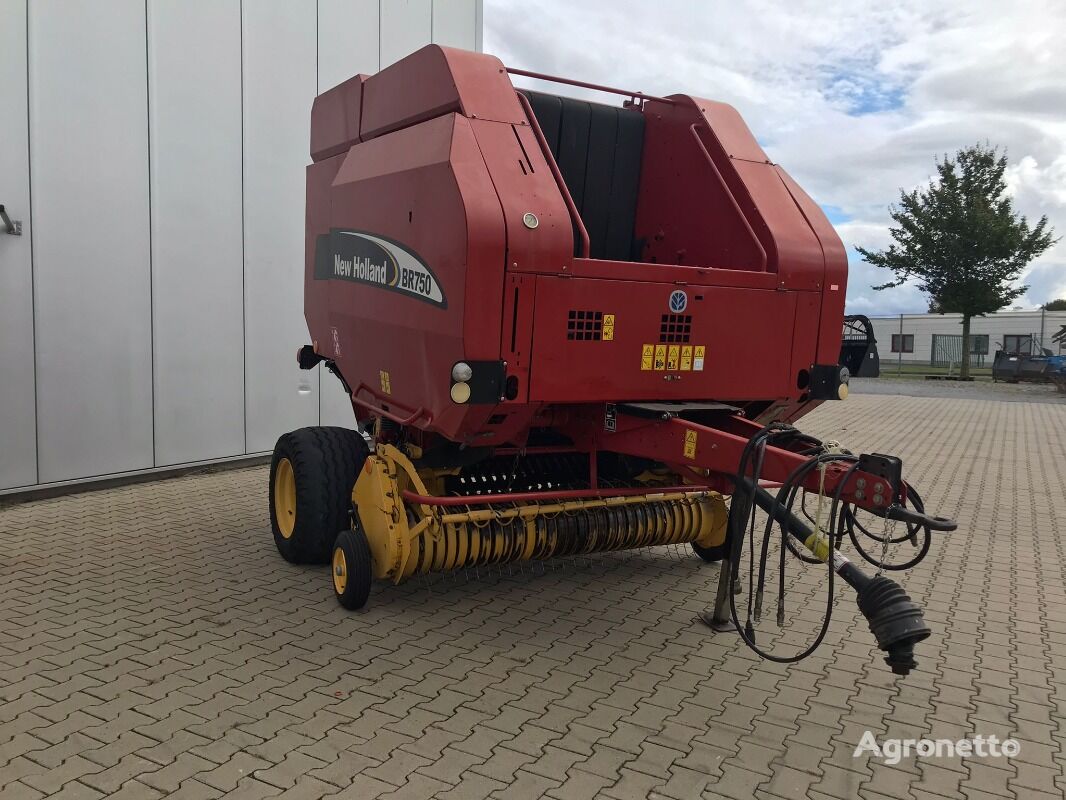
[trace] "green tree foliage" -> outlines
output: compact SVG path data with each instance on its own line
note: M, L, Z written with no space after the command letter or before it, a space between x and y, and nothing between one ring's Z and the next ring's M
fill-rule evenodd
M1061 311L1066 310L1066 299L1059 298L1046 303L1041 307L1046 311Z
M894 279L873 289L882 290L913 280L929 295L930 310L936 313L960 313L963 317L962 377L969 377L970 319L1003 308L1026 292L1028 287L1015 285L1024 267L1054 244L1053 232L1044 216L1033 226L1015 211L1004 180L1008 160L995 147L979 144L959 150L953 159L946 157L936 163L937 176L927 187L908 192L901 190L899 207L891 207L893 245L879 252L856 248L867 262L893 271Z

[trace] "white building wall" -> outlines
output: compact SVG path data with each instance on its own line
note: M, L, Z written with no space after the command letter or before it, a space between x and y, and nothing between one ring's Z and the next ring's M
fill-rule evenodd
M154 396L154 465L169 465L245 452L243 371L231 367L243 361L243 336L242 221L243 206L241 49L230 45L241 38L241 0L188 0L181 4L151 1L148 5L148 108L150 152L152 329ZM211 413L205 413L204 398L211 398ZM195 232L189 229L190 218L196 220ZM211 211L208 215L199 210L202 204Z
M961 314L927 314L871 318L882 364L886 366L893 362L928 364L932 357L932 339L934 334L949 335L961 335ZM1044 345L1057 353L1066 351L1049 340L1066 324L1066 311L1005 311L971 319L971 335L989 335L989 351L984 361L989 365L995 352L1001 345L1005 335L1032 335L1035 349L1037 341L1043 341ZM914 335L914 352L900 354L891 352L892 335L901 333Z
M30 204L28 147L27 20L26 0L0 0L0 97L0 199L14 219L22 222L25 228L23 236L9 236L0 231L0 487L32 484L38 480L33 302L33 272L28 220Z
M47 483L95 474L147 468L154 465L149 143L145 2L141 0L117 0L109 4L40 2L28 3L30 209L21 209L32 243L34 290L38 480Z
M0 0L0 201L23 226L23 237L0 235L0 492L270 451L280 432L309 424L352 424L351 408L335 377L298 371L294 352L308 339L302 313L304 190L310 107L315 95L359 72L372 73L431 41L471 49L480 48L482 0L115 0Z

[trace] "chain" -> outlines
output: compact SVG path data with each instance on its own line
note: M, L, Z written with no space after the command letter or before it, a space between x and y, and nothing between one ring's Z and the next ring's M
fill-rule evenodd
M879 577L883 575L884 571L884 566L887 562L892 526L886 511L883 528L882 537L882 542L881 555L875 575L875 577Z

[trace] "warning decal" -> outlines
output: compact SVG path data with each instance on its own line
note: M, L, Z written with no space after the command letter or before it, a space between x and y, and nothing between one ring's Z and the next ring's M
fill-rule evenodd
M653 344L648 343L641 346L641 356L640 367L642 371L704 371L706 346ZM604 327L604 337L607 337L607 324L605 320Z
M689 371L692 367L693 346L689 345L682 346L680 368L683 371Z
M650 344L642 344L641 365L641 370L646 371L652 371L654 355L654 345Z
M694 459L696 455L697 441L697 432L693 430L688 430L685 434L683 453L685 458Z
M669 347L667 365L668 370L675 371L679 369L680 351L680 345L671 345Z

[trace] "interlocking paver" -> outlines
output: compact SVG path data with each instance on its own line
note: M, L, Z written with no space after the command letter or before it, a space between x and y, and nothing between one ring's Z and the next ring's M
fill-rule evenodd
M45 797L45 794L19 781L13 781L1 787L0 788L0 800L38 800Z
M188 779L214 769L216 765L212 762L189 753L181 753L173 762L159 769L139 775L138 780L162 792L167 793L175 791Z
M496 791L508 788L508 783L496 781L473 772L466 772L460 782L453 787L437 793L434 797L438 800L483 800L491 795Z
M934 635L918 647L919 670L900 680L888 673L851 598L842 593L823 650L791 667L758 661L733 635L713 635L692 619L712 602L718 570L670 547L502 570L376 589L366 612L348 615L334 603L322 570L288 565L276 555L265 522L265 467L195 475L0 508L0 534L7 558L0 566L0 798L85 797L211 799L221 797L479 798L691 797L931 800L1062 797L1066 784L1066 485L1061 442L1066 440L1066 402L1053 395L1032 403L868 395L858 392L845 404L827 404L800 423L811 434L838 439L855 451L899 452L930 509L959 518L960 532L935 538L930 557L902 581L923 608ZM1017 736L1022 752L1015 759L906 759L895 767L851 753L866 729L878 737ZM802 648L822 621L824 571L795 571L787 605L796 620L778 641ZM61 528L71 547L58 552L49 546ZM778 637L769 613L759 629Z
M84 775L79 779L85 784L110 796L117 793L123 786L136 776L145 776L158 769L158 765L134 755L127 755L114 765L100 772Z
M104 770L101 766L76 755L69 758L59 765L39 774L29 774L22 778L23 782L42 792L49 794L56 793L67 784L73 782L78 778Z

